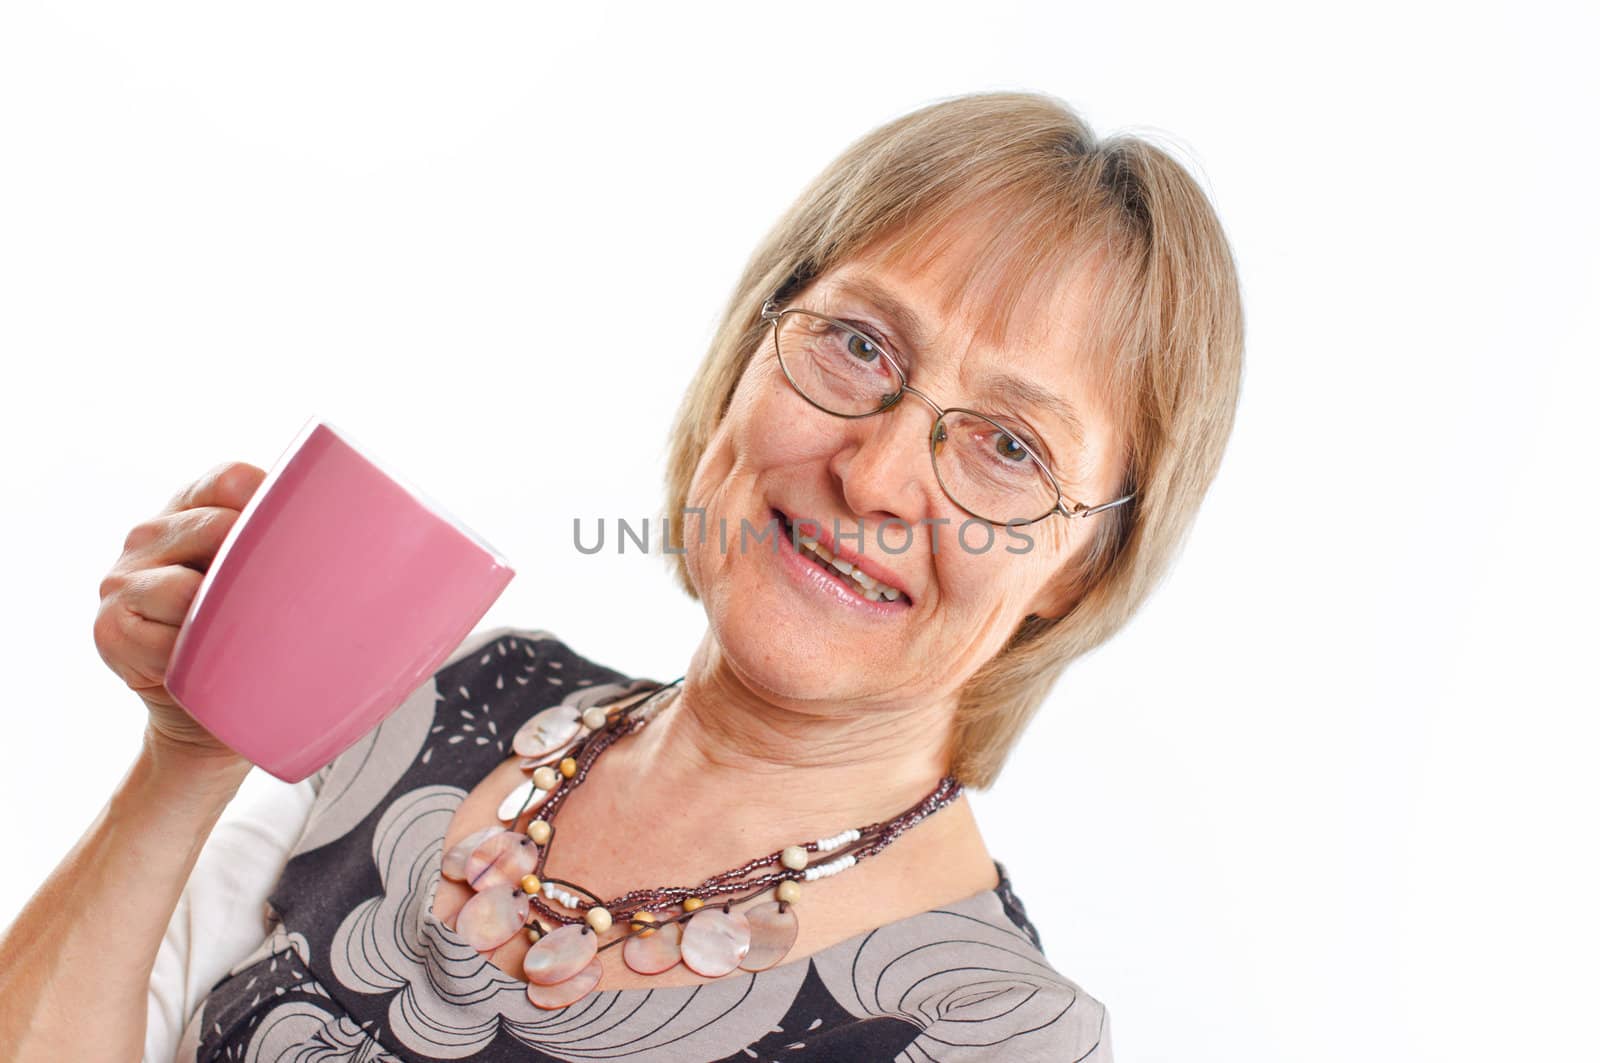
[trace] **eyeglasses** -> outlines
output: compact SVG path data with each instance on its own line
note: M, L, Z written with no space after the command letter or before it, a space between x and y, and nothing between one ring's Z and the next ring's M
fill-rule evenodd
M759 317L773 325L775 352L786 379L806 402L834 416L853 418L872 416L895 406L907 391L926 402L937 415L928 439L936 478L951 501L966 513L995 525L1029 525L1057 513L1067 518L1083 518L1132 500L1134 492L1093 507L1065 499L1057 480L1037 453L1041 445L1025 430L970 409L939 407L929 396L908 384L904 370L876 341L846 323L818 313L794 307L779 310L776 297L765 301Z

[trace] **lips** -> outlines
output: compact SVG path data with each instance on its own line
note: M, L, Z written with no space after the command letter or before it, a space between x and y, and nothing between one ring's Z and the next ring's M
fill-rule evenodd
M899 578L883 566L837 544L827 529L819 526L821 522L811 518L801 518L807 533L802 539L796 535L794 524L786 513L774 507L770 512L779 523L781 532L795 548L796 552L869 601L888 603L898 602L900 607L908 607L913 603Z

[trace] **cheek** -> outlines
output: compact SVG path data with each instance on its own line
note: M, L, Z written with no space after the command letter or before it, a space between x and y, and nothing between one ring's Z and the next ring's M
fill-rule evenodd
M767 358L749 366L737 389L718 435L725 454L720 460L732 474L759 474L769 469L802 465L827 459L838 446L838 426L846 423L819 411L800 398L781 376L773 359Z
M808 455L791 444L796 440L805 441L809 437L792 423L795 415L760 365L749 368L735 391L725 416L707 444L686 492L686 507L704 511L674 515L674 519L683 521L685 560L691 583L701 592L717 566L728 559L718 544L719 518L736 530L741 515L758 519L752 497L762 489L762 473L806 460Z
M988 617L1015 610L1019 621L1028 602L1059 566L1059 547L1050 535L1040 531L1037 525L1016 529L988 526L974 521L964 529L959 519L940 529L937 558L938 580L946 605L959 612Z

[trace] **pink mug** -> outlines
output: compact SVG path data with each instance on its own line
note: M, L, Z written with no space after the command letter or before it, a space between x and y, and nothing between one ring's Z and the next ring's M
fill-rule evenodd
M174 699L214 736L274 776L297 783L333 760L403 703L471 632L515 574L492 547L363 451L343 432L313 416L273 467L234 523L207 571L180 630L164 682Z

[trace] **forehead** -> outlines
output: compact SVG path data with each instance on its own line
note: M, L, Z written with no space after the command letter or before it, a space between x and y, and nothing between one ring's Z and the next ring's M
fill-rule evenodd
M971 217L957 217L934 233L879 243L832 266L807 287L826 307L841 310L861 303L883 315L913 361L928 366L952 362L962 385L977 388L1002 375L1021 379L1070 407L1067 419L1086 424L1098 419L1103 380L1095 350L1097 256L1073 254L1059 245L1047 251L1011 246L1005 255L995 254L1008 232ZM945 401L983 406L985 393L980 390Z
M848 258L856 265L915 284L941 319L963 325L982 346L1001 347L1045 343L1058 327L1085 334L1109 242L1093 216L1051 197L993 190L956 202L938 204L883 233Z

